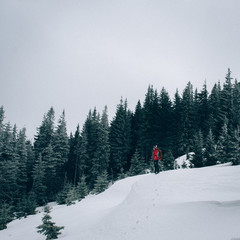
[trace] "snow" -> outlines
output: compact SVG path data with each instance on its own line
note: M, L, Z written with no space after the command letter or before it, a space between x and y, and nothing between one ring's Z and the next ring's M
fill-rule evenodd
M191 164L190 159L193 157L194 153L192 152L190 152L187 157L187 154L184 155L179 157L180 158L175 159L175 167L176 169L181 168L189 168Z
M227 240L240 239L240 166L231 166L227 164L195 169L181 169L162 172L157 175L153 174L148 174L131 177L118 181L107 190L99 195L91 195L82 201L70 206L52 204L51 216L56 225L65 227L58 239L67 240L145 240L147 239L156 240L162 239L167 240L183 239L188 240ZM29 240L42 240L46 238L37 232L36 227L41 224L42 212L20 220L15 220L8 224L8 228L0 232L0 240L16 240L20 239Z

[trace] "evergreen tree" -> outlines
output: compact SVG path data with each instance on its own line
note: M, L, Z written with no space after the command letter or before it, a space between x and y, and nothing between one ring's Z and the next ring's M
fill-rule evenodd
M67 206L73 205L71 204L74 204L74 201L76 201L78 197L77 194L76 187L74 186L72 186L67 193L66 200L65 199Z
M213 135L214 136L218 139L220 130L221 130L222 124L222 122L219 116L220 112L220 109L221 105L220 100L221 88L220 83L216 84L215 84L213 88L209 97L209 105L210 115L209 119L210 128L212 129Z
M221 91L220 98L221 107L219 113L219 119L221 126L222 127L225 122L224 122L226 117L227 118L229 127L233 128L233 89L232 82L231 71L229 68L225 78L225 82L223 86L223 90Z
M50 208L47 206L45 206L44 210L45 214L42 219L42 221L43 223L36 228L39 229L37 232L42 234L46 236L46 240L57 239L58 237L61 233L60 231L65 228L62 226L60 227L55 225L55 223L51 221L52 217L51 219L50 212Z
M24 197L27 192L27 184L28 180L27 175L27 157L26 138L26 130L24 127L23 129L19 131L19 133L16 144L16 151L18 168L17 177L17 181L19 192Z
M56 195L56 200L58 204L66 204L67 199L69 191L73 188L73 185L71 183L67 182L65 182L62 190L58 192L57 197Z
M81 178L79 183L78 183L76 191L77 191L77 198L79 201L86 197L88 194L88 190L86 182L86 177L83 175Z
M183 134L184 151L186 152L188 149L191 151L193 144L194 139L193 138L196 129L195 122L196 124L195 117L194 101L193 94L193 87L191 83L189 82L187 86L184 90L182 100L182 110L184 118L183 119L183 130L182 128Z
M154 130L158 137L157 143L164 149L171 148L172 144L172 139L171 134L172 136L173 122L173 114L172 103L168 93L163 87L160 94L159 105L159 117L157 120L159 127L157 127L156 131Z
M69 155L67 164L66 168L67 170L67 174L68 180L72 182L74 185L75 187L77 184L77 179L79 179L80 175L84 173L83 172L79 172L80 168L79 164L80 160L80 150L81 138L80 134L79 125L78 125L74 135L70 134L69 145Z
M159 136L159 131L160 131L159 127L160 113L159 98L158 94L156 90L154 92L153 86L149 86L146 94L142 110L143 116L142 134L141 145L141 149L144 153L144 155L145 161L148 165L151 158L152 150L152 146L158 144Z
M228 149L227 160L228 162L232 162L233 165L238 165L240 162L240 141L239 128L234 131L230 131L229 138Z
M4 124L3 125L4 117L4 110L2 105L0 108L0 156L1 158L1 154L3 150L2 151L3 147L3 138Z
M234 84L233 91L233 125L234 129L237 129L240 125L240 84L236 79Z
M28 140L27 139L25 146L26 144L27 160L27 167L26 165L27 173L27 180L28 178L27 185L27 191L28 193L31 189L33 184L33 180L32 176L33 168L35 164L35 156L32 143Z
M34 164L33 173L33 177L32 175L33 180L33 184L32 191L36 197L36 200L39 205L41 205L45 203L47 198L46 193L47 188L46 183L46 178L45 176L46 172L46 168L44 163L42 160L42 155L40 154L35 165Z
M212 132L211 128L209 131L209 133L206 139L206 144L204 153L205 161L205 165L208 166L215 165L217 162L217 157L216 146Z
M131 159L131 166L129 170L129 172L130 176L134 176L136 175L143 174L145 169L146 169L146 164L145 166L144 160L140 155L138 150L137 149Z
M32 192L31 192L27 195L23 195L21 199L19 201L16 207L15 213L17 218L26 217L28 215L37 213L35 211L35 210L37 206L36 197L36 195Z
M11 128L10 122L4 126L3 132L2 139L3 146L0 155L0 200L5 201L8 203L16 201L19 193L18 189L17 180L18 166L18 162L16 157L14 133Z
M109 184L107 171L105 171L100 175L98 176L95 182L94 188L93 192L97 194L98 194L106 190L107 189Z
M52 144L53 148L54 156L56 162L56 166L52 166L56 169L55 184L54 189L55 187L55 192L58 192L63 186L64 179L65 175L65 167L68 159L69 151L69 144L66 126L65 116L65 112L63 111L62 115L60 117L56 131L54 133Z
M225 118L224 123L221 130L217 146L217 156L218 160L222 163L228 162L229 160L229 156L230 136L228 130L228 121L226 117Z
M0 206L0 230L6 229L7 228L7 224L11 221L13 220L12 208L9 204L5 203L1 203Z
M135 111L132 118L132 150L131 155L135 153L133 151L137 148L138 148L141 154L144 155L144 151L142 150L142 146L143 124L143 112L142 107L140 102L139 100L136 106Z
M234 134L232 138L232 157L231 162L232 160L233 165L239 165L240 163L240 128L237 128L234 132Z
M110 129L110 143L111 147L110 164L110 169L112 169L115 178L121 171L122 168L125 173L129 168L130 166L131 141L131 119L132 115L130 111L128 110L127 106L127 102L126 100L124 104L121 98L121 101L117 108L116 114L111 124Z
M42 156L43 157L45 156L42 154L43 150L47 147L52 143L52 139L54 134L54 125L55 113L52 107L46 114L45 114L41 125L38 129L37 134L35 137L34 148L35 153L37 157L41 152Z
M203 137L201 131L199 130L197 134L194 135L194 139L193 152L194 152L193 159L192 158L191 163L195 166L193 167L199 168L197 167L202 167L204 166L203 149Z
M168 152L167 150L164 158L164 161L162 161L164 170L170 170L174 169L174 162L175 160L171 150L168 150Z
M209 126L210 113L208 95L207 87L206 82L205 83L201 92L197 94L197 106L198 104L197 113L197 118L196 118L198 121L198 129L200 129L204 137L206 137L209 131L210 125Z
M100 169L99 173L101 174L103 172L108 169L109 163L110 152L109 133L109 126L107 110L107 106L105 106L105 108L101 117L99 128L99 137L98 156L100 164Z
M179 91L176 91L174 99L173 107L172 126L173 124L172 135L173 143L174 143L172 148L173 152L173 155L176 157L182 156L185 152L184 150L184 146L183 141L184 143L183 132L183 128L184 118L182 106L182 100L178 92Z

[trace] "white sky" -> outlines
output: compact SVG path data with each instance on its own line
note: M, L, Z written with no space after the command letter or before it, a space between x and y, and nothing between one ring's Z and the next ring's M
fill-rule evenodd
M100 0L0 0L0 105L4 105L6 120L17 124L18 128L26 127L30 139L36 132L36 128L40 126L44 115L52 105L55 110L57 121L63 109L65 108L68 131L74 132L78 123L82 126L90 109L96 107L100 113L107 104L109 111L110 121L122 96L128 99L130 109L134 110L139 98L143 102L148 85L151 84L160 91L164 86L172 98L178 87L181 94L189 81L200 90L206 79L209 92L214 84L219 81L223 82L229 66L235 78L240 79L240 1L234 0Z

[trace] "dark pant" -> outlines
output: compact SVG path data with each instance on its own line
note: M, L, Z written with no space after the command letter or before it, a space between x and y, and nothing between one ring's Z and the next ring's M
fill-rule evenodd
M153 160L154 164L155 172L155 174L159 173L159 167L158 160Z

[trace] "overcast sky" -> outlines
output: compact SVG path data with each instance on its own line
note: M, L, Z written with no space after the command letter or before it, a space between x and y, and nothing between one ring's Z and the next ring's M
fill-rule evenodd
M53 105L57 121L65 108L68 132L75 132L78 123L82 126L90 109L96 107L100 113L107 104L111 121L121 97L128 99L130 109L133 111L139 99L143 102L149 83L160 91L163 86L167 90L172 98L178 87L180 94L190 80L195 88L201 89L206 79L209 92L215 82L223 82L229 66L234 78L240 79L240 1L236 0L85 0L0 0L0 103L5 109L6 121L10 121L12 125L16 123L18 128L26 127L28 137L32 138L42 121L44 115Z

